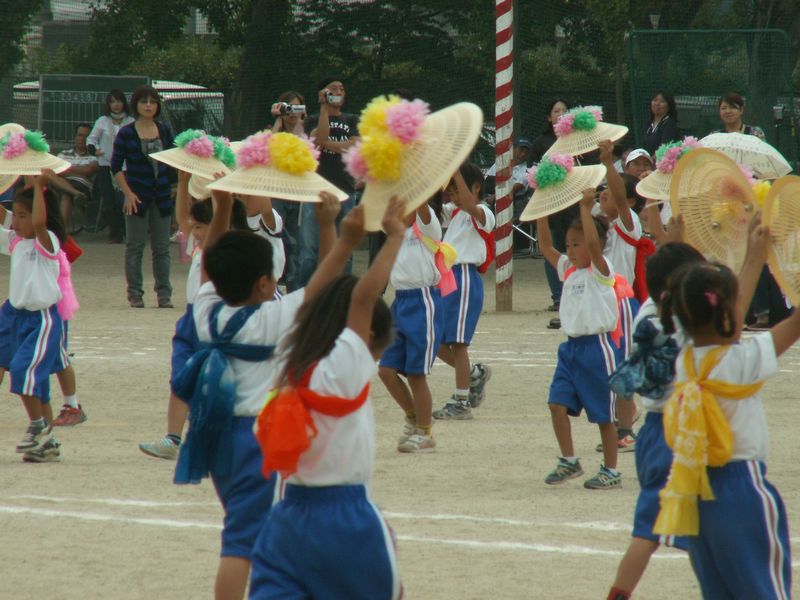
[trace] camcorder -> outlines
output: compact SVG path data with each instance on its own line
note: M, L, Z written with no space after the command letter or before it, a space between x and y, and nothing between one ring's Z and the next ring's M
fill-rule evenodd
M335 95L331 93L327 93L326 98L326 102L329 104L341 104L343 101L343 96L339 95Z
M288 115L303 114L307 113L305 105L297 105L285 103L280 103L278 107L280 116Z

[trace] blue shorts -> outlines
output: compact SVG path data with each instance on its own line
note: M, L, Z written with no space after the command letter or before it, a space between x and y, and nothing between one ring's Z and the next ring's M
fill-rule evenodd
M426 375L430 373L441 343L444 321L440 291L434 287L397 291L391 309L395 330L392 344L384 352L380 361L380 366L395 369L404 375Z
M221 556L241 557L249 560L257 537L274 501L276 474L267 481L262 472L262 453L253 432L254 417L234 417L233 428L233 454L231 475L227 477L212 476L212 480L225 513L223 530L221 536Z
M310 487L287 485L284 499L273 507L254 548L251 568L250 599L263 600L393 600L403 596L397 570L393 535L377 507L369 500L365 485Z
M633 322L639 311L640 305L638 300L634 298L625 298L619 303L620 311L620 316L623 336L621 342L624 352L624 358L628 358L631 352L633 343Z
M638 433L635 450L636 468L640 486L640 492L637 500L634 517L633 536L684 550L688 550L688 538L680 536L661 536L654 534L652 530L660 509L659 493L666 483L671 468L673 453L665 441L663 429L663 414L658 412L647 412L644 424Z
M751 599L768 600L789 598L791 594L791 558L787 518L783 502L775 487L765 479L766 465L757 461L734 461L722 467L707 469L715 500L699 501L700 534L689 538L689 555L704 598L718 600Z
M442 343L449 344L464 344L469 345L476 329L483 305L484 297L483 282L474 264L456 264L452 269L458 289L442 298L442 304L444 311L444 333Z
M622 358L624 344L618 349L608 334L597 334L571 338L559 345L557 365L550 388L548 403L566 406L569 416L579 416L582 410L586 410L588 422L602 424L614 422L615 395L610 389L608 378Z
M60 345L59 360L56 366L56 372L60 372L66 369L71 364L68 352L68 337L69 321L63 321L61 340Z
M58 371L61 359L61 342L63 323L55 305L43 310L35 311L14 308L8 301L2 306L0 322L0 346L5 346L1 357L4 363L0 365L10 372L12 393L36 397L46 404L50 401L49 376Z
M199 345L199 341L193 316L192 304L187 304L186 312L180 318L176 323L175 333L172 339L171 372L170 384L186 363L194 354L197 350Z

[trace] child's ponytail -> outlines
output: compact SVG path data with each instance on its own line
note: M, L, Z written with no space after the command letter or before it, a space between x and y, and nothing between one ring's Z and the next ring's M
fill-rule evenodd
M660 305L661 309L660 314L661 314L660 319L664 333L670 335L674 334L676 331L673 312L673 297L671 291L664 291L661 296Z

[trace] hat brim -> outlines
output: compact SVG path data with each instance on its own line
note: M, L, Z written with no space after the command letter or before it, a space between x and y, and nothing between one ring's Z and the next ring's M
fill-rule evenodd
M774 276L784 294L788 297L794 306L800 305L800 245L797 234L800 229L800 204L796 200L800 194L800 177L790 175L782 177L773 183L764 204L763 222L769 226L770 240L767 249L767 260L771 274Z
M364 206L365 230L376 231L381 230L381 222L391 197L397 196L406 202L406 215L423 204L449 182L455 172L469 155L478 139L483 121L482 109L473 104L464 102L452 105L428 115L421 128L420 138L404 150L399 180L390 182L368 181L360 203Z
M4 193L10 188L11 188L18 178L18 175L0 175L0 194Z
M670 203L674 216L683 215L686 241L702 253L710 260L721 262L738 274L744 261L749 231L749 224L756 211L756 199L751 186L736 163L723 153L712 149L701 148L685 154L678 162L672 177L670 192Z
M71 163L46 152L39 152L29 149L20 155L11 159L7 159L0 157L0 175L40 175L42 170L49 169L58 174L67 170L71 167Z
M699 141L703 146L715 149L728 156L739 164L746 165L752 169L755 176L761 179L776 179L792 172L792 167L779 151L769 144L755 136L739 133L714 133L703 138Z
M670 186L672 177L672 173L664 173L656 169L636 184L636 192L647 199L665 201L670 199Z
M606 169L603 165L574 166L564 181L559 184L536 190L520 216L520 222L532 221L553 214L571 206L581 200L584 190L588 188L596 188L602 181L606 174Z
M259 165L245 169L241 168L207 185L209 190L218 190L241 194L310 203L320 202L319 194L323 191L331 192L340 201L346 200L349 195L326 180L315 172L307 172L297 175L282 171L270 165L263 166Z
M199 175L194 174L189 178L188 190L191 197L200 200L205 200L211 197L211 191L207 186L213 182L213 179L206 178Z
M573 156L578 156L598 149L601 141L609 140L614 142L624 137L629 131L626 126L603 122L598 122L596 127L590 131L576 130L565 136L557 138L553 145L545 152L544 157L556 154L567 154Z
M171 148L166 150L153 153L149 155L152 158L177 169L212 180L216 173L222 173L227 174L231 173L231 169L215 157L201 157L193 155L180 148Z

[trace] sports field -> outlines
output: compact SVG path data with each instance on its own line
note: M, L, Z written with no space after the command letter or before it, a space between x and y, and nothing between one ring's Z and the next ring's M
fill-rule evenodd
M14 449L27 426L22 404L4 388L0 422L0 600L131 599L157 598L192 599L211 597L218 558L221 511L211 484L178 487L171 483L174 463L145 457L136 445L164 435L171 337L181 309L157 310L152 292L145 297L147 308L134 311L126 303L122 248L82 236L85 254L74 266L73 279L82 307L70 329L80 399L90 418L85 424L57 431L63 445L61 464L24 464ZM557 451L545 402L561 333L544 328L553 314L541 311L549 302L541 260L515 261L514 314L494 314L494 271L485 276L487 301L472 350L472 358L491 365L493 372L486 399L473 421L435 423L436 454L403 456L394 449L403 424L402 414L377 380L372 391L378 425L377 461L371 493L397 534L400 569L408 600L518 599L605 599L627 541L637 492L633 454L620 455L623 489L589 492L578 479L555 488L542 482L555 463ZM772 438L770 476L787 504L791 532L800 530L800 466L797 459L798 398L800 349L791 349L781 360L781 373L765 387L765 402ZM658 551L635 597L651 600L700 597L687 557L678 551ZM573 436L587 476L595 473L600 461L598 430L583 420L573 420ZM437 406L451 393L454 382L450 368L438 363L430 380ZM186 266L174 261L172 277L176 307L183 302ZM8 262L0 265L0 294L6 295ZM54 377L54 409L60 406L61 395ZM366 257L359 252L355 270L363 269ZM144 287L153 285L147 265Z

